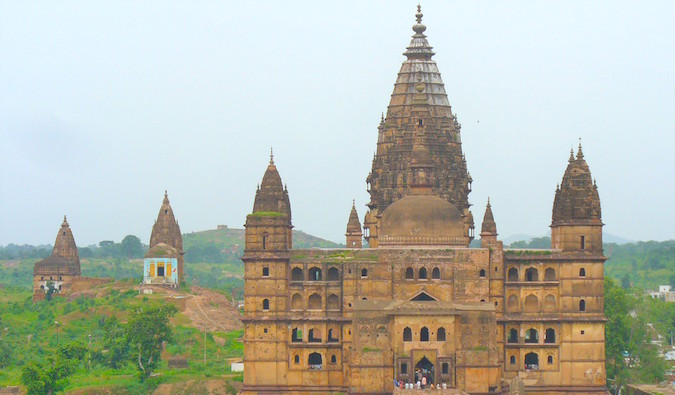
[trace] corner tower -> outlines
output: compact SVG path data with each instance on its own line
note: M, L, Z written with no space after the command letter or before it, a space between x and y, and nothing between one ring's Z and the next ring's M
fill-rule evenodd
M245 227L245 250L242 258L245 268L244 346L245 352L245 369L243 394L274 393L285 393L283 389L287 384L287 339L291 339L287 311L289 295L288 273L292 238L291 209L288 191L283 185L272 155L270 153L270 161L263 177L261 185L257 188L252 213L247 215Z
M551 236L552 248L567 251L588 252L602 255L602 228L600 200L596 183L592 179L590 171L583 155L581 144L579 144L577 155L571 152L568 164L561 183L556 190L552 213Z
M182 235L178 224L176 220L168 197L168 193L165 191L164 199L151 233L149 246L151 251L156 246L160 244L164 244L175 251L175 256L176 284L179 285L184 281L184 256ZM172 277L172 273L164 273L165 276Z
M471 180L461 148L460 125L451 109L437 65L432 59L434 53L425 36L426 26L422 24L422 9L418 6L412 39L404 54L407 59L403 62L396 81L386 115L379 124L377 148L372 165L372 169L366 180L370 201L367 205L369 209L364 220L365 235L371 247L377 248L381 215L391 203L409 194L418 183L416 169L411 167L414 145L419 144L428 152L429 163L423 163L429 171L427 175L433 182L430 189L433 194L449 202L459 210L469 232L469 238L473 237L473 221L469 208L468 195L471 190Z

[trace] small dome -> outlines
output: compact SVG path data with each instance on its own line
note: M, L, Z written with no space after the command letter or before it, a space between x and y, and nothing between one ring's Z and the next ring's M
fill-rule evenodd
M177 258L179 254L177 250L169 245L164 243L159 243L154 246L149 250L145 256L145 258Z
M468 239L464 233L464 220L461 213L454 205L443 199L433 195L408 195L393 203L382 214L380 233L380 244L405 244L412 245L416 244L433 245L468 245Z

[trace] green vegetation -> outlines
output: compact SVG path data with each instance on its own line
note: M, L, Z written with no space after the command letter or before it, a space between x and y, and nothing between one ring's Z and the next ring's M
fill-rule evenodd
M249 216L254 217L279 217L284 216L286 215L278 212L255 212L250 214L249 215Z
M79 388L114 388L112 393L133 394L149 394L158 384L213 378L240 380L242 376L230 374L227 358L243 358L242 332L209 332L206 337L207 361L203 364L204 333L184 324L191 321L179 311L159 333L164 333L170 328L173 335L162 352L160 361L156 351L153 358L155 365L153 376L141 383L138 378L138 340L130 341L125 337L130 333L153 333L157 319L144 320L140 326L133 324L141 308L150 316L159 309L174 309L159 295L140 295L133 288L135 282L107 284L97 290L97 298L81 296L71 301L58 297L33 304L31 291L24 288L10 287L0 288L0 349L0 386L25 384L27 388L34 388L34 393L49 393L48 389L69 391ZM176 355L187 357L190 368L177 370L168 368L167 359ZM151 336L158 340L167 336Z
M675 304L653 299L634 289L630 291L617 286L612 279L605 278L605 313L607 320L605 328L606 346L606 364L608 387L612 389L614 393L622 386L628 383L656 383L662 381L667 364L665 360L659 356L659 348L651 341L658 341L658 334L666 335L675 329Z
M628 285L646 290L657 290L659 285L671 285L675 287L675 240L660 242L653 241L622 244L604 244L604 253L609 259L605 265L605 275L622 282L622 286L626 287Z

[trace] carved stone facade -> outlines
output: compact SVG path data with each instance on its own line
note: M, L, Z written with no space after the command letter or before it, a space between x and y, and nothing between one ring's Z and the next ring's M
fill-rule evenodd
M72 284L74 280L80 277L81 273L79 255L73 235L65 216L56 238L52 254L48 257L35 263L34 268L33 301L44 300L51 284L56 295L65 294Z
M505 250L498 238L496 222L489 201L483 219L480 248L469 248L474 226L468 198L471 181L461 149L459 124L453 115L421 21L419 9L413 35L385 118L380 125L377 151L367 183L371 198L363 225L369 249L356 246L358 217L354 205L347 225L347 249L292 250L290 200L272 158L255 197L254 208L246 220L244 345L245 349L244 394L394 394L394 385L425 380L427 387L440 385L445 393L598 394L605 393L602 230L598 193L580 149L577 157L572 159L556 194L552 220L553 246L546 250Z

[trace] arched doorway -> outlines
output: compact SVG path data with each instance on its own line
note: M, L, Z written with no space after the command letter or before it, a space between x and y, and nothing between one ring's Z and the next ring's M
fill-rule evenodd
M427 387L434 382L435 373L433 364L430 360L424 357L415 365L415 382L422 381L422 377L426 377L426 381Z

